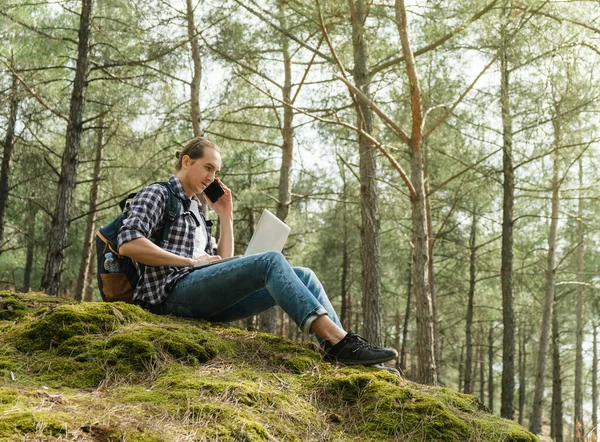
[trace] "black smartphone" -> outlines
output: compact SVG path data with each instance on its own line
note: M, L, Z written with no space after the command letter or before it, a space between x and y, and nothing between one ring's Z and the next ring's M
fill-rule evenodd
M204 189L204 195L213 203L215 203L219 198L223 196L225 192L224 191L223 189L216 180Z

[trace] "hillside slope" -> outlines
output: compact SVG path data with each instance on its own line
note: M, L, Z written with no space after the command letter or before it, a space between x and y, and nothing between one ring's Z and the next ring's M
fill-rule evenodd
M536 438L515 423L488 414L476 398L447 389L428 387L407 381L387 372L368 368L340 368L322 362L315 346L309 343L300 344L272 335L202 322L155 316L129 304L81 303L39 295L0 292L0 441L384 441L475 441L534 442Z

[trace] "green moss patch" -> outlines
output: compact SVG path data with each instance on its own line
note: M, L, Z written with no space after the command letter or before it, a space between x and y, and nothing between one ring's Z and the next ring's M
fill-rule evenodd
M89 334L106 333L113 331L124 324L152 320L152 315L135 306L118 302L120 303L93 303L58 306L48 314L34 320L16 340L16 347L21 351L29 353L38 350L47 350L59 345L71 337Z
M27 307L17 300L13 299L10 299L3 301L0 300L0 320L18 320L26 315Z
M60 436L66 434L66 424L70 419L68 415L64 413L49 413L48 412L8 412L0 415L0 439L7 440L12 440L17 435L26 435L30 434L38 436Z

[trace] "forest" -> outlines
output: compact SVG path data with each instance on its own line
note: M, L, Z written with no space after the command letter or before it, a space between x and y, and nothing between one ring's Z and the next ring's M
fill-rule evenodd
M148 184L166 180L174 171L175 153L193 136L203 136L221 146L224 156L220 178L234 193L236 253L243 252L265 207L293 228L284 252L291 264L312 268L322 281L346 328L399 351L396 366L407 379L473 394L494 413L557 441L597 441L600 224L597 219L600 137L600 3L596 0L378 0L102 0L0 0L0 141L3 145L0 178L0 288L98 302L94 233L119 213L119 200ZM307 340L280 310L275 309L239 324L299 340Z

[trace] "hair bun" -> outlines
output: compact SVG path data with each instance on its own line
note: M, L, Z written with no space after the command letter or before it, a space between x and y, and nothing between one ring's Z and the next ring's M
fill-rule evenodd
M181 151L176 151L175 155L176 159L179 159L181 155Z

